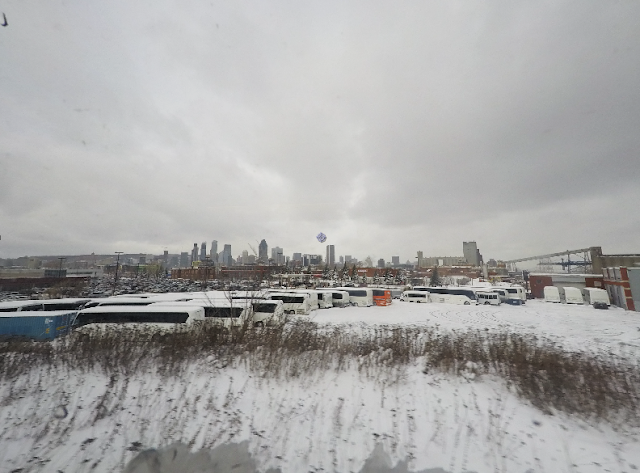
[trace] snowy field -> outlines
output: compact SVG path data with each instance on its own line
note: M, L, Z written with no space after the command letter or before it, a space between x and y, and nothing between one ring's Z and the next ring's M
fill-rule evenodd
M358 472L377 444L381 444L394 463L407 459L411 471L440 467L449 472L633 472L640 469L640 431L622 422L615 425L582 420L559 413L547 416L512 393L501 379L485 376L480 378L423 373L422 364L370 376L354 368L339 372L314 371L295 379L265 378L243 366L219 367L212 358L204 356L179 377L149 373L131 378L63 369L34 367L14 382L0 385L0 472L118 472L143 449L161 447L180 440L194 450L247 440L260 469L279 468L285 473L316 472ZM370 324L437 325L442 331L471 329L531 333L556 340L568 349L637 357L640 344L640 314L614 309L607 311L530 301L524 306L479 307L438 304L416 304L395 301L391 307L329 309L314 312L311 319L320 324L344 324L344 330L357 330Z
M479 330L504 331L533 334L554 340L569 350L591 351L595 353L606 353L613 352L621 355L640 356L640 312L627 311L613 306L608 310L597 310L590 306L547 303L539 300L531 300L522 306L512 306L504 304L497 306L471 306L429 303L425 304L404 302L395 300L391 307L352 308L315 311L310 319L318 323L329 323L348 324L353 326L373 324L381 325L392 324L439 327L444 330Z

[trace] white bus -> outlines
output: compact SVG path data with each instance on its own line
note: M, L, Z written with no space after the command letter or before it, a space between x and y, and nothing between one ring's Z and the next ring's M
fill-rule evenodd
M318 299L319 307L322 308L332 308L333 306L333 300L331 292L319 291L320 290L316 291L316 292Z
M471 289L459 287L452 288L442 287L428 287L427 289L430 294L430 300L433 302L437 302L455 304L461 304L466 305L477 304L477 300L476 293Z
M519 299L522 301L522 305L526 303L526 293L525 289L521 286L513 285L515 286L507 286L495 288L492 288L492 290L498 289L503 289L507 291L508 295L508 299Z
M350 301L352 305L356 305L360 307L368 307L373 306L373 292L371 288L340 287L337 288L337 290L348 292Z
M99 306L103 307L108 306L146 306L151 304L155 301L149 298L129 297L109 297L107 298L93 299L85 305L85 308L90 308Z
M477 303L480 305L500 305L502 301L501 300L500 295L496 292L490 291L492 292L484 291L476 291Z
M109 305L92 307L79 311L74 324L76 326L82 326L90 324L122 324L139 323L162 324L189 324L199 321L205 321L205 313L204 308L186 304L178 305L166 305L162 303L157 304L142 306L125 306Z
M259 327L279 324L285 322L284 307L284 303L280 300L261 300L252 302L252 322L254 326Z
M401 300L407 302L426 303L430 302L430 294L428 291L416 290L411 290L402 292Z
M320 304L318 295L318 291L310 289L285 289L287 290L279 289L270 289L269 292L271 295L281 293L295 293L304 294L308 295L309 299L310 310L316 310L320 308Z
M351 305L350 300L349 293L345 291L336 290L330 289L319 289L318 291L324 294L330 294L332 301L332 306L337 307L346 307Z
M307 315L312 311L309 295L305 293L283 292L274 292L269 295L272 300L279 300L283 302L283 309L285 314L290 314Z
M289 292L305 294L309 295L309 301L311 310L315 310L321 308L319 298L318 291L310 289L296 289Z
M493 292L496 292L499 296L501 302L506 302L509 298L510 296L505 287L493 287L489 289Z
M9 312L32 311L43 311L44 307L42 303L44 301L36 300L21 300L19 301L14 301L0 302L0 312Z
M250 323L252 316L252 310L251 303L244 300L235 300L215 299L211 298L207 299L202 299L198 298L183 302L164 301L154 303L149 307L156 306L173 307L190 306L203 308L204 312L205 321L211 323L219 323L226 326L235 326L244 324L245 322Z

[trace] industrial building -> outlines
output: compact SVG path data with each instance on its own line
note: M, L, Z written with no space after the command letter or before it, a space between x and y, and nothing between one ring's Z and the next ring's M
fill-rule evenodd
M563 287L575 287L581 289L588 287L605 289L604 276L600 274L576 274L554 273L530 273L528 277L531 294L535 298L544 298L544 287L548 286Z
M604 280L604 286L608 293L612 304L627 310L636 311L640 311L640 266L634 267L629 267L620 266L616 267L603 268Z

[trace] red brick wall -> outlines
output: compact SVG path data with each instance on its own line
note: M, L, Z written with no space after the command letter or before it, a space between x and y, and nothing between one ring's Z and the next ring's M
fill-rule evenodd
M529 281L531 293L534 298L544 298L544 287L553 285L552 276L538 276L534 275L529 277Z

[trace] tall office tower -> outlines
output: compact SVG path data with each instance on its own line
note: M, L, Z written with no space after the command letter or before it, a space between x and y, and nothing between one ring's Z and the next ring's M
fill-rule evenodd
M340 256L339 259L340 264L343 264L344 262L344 256Z
M334 266L335 264L335 245L327 245L326 248L326 257L325 261L328 266Z
M392 266L397 267L395 266L399 266L400 263L399 256L392 256Z
M284 265L284 260L283 249L279 247L274 247L272 250L272 258L273 262L277 265Z
M199 255L198 247L197 243L194 243L194 246L192 250L191 257L191 261L192 263L198 261Z
M206 242L202 242L200 250L200 259L201 261L205 261L207 256L207 252L206 249L207 245Z
M385 266L385 260L381 258L379 259L377 264L378 268L384 268Z
M422 251L418 251L417 254L417 267L420 268L424 267L426 263L425 260L424 256L423 258L423 253Z
M481 262L481 256L478 249L475 241L471 241L469 242L463 242L463 256L466 261L470 264L474 266L480 266Z
M295 261L302 261L302 254L300 253L293 253L292 260Z
M189 256L188 252L181 252L180 258L179 265L181 268L185 268L189 266Z
M217 262L218 258L218 249L217 240L213 240L211 245L210 256L213 263Z
M226 244L224 245L223 254L223 259L222 264L228 266L232 266L232 262L233 258L232 257L231 246L230 244Z
M243 265L247 265L249 262L249 257L247 249L242 251L241 261Z
M260 243L259 246L258 258L263 262L267 262L268 260L268 247L267 243L264 238Z
M345 255L344 259L347 264L351 264L352 263L352 259L353 259L351 255Z

